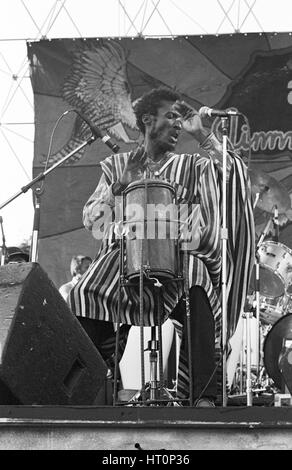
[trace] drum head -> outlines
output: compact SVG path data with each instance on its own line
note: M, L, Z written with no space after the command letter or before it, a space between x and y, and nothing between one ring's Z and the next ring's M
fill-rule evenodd
M272 299L280 297L284 294L285 290L284 282L278 274L274 274L276 272L268 267L260 266L259 273L260 280L259 283L259 291L262 296ZM256 291L256 287L255 268L253 269L249 286L249 292L250 294Z
M262 323L268 325L272 325L276 323L276 321L283 317L287 313L289 298L284 295L283 296L272 298L272 299L268 297L260 296L260 319Z
M285 340L292 340L292 314L290 313L285 316L279 319L273 326L266 336L263 349L264 353L264 363L266 370L268 374L273 380L276 386L281 390L283 386L283 378L279 368L279 359L283 349L285 346Z
M274 271L266 267L260 266L260 293L264 296L272 298L282 296L280 295L284 294L285 288L283 281Z

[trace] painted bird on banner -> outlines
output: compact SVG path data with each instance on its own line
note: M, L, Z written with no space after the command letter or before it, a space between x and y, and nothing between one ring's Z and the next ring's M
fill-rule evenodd
M71 67L61 89L63 99L100 129L127 143L135 142L129 135L129 131L137 130L135 117L132 106L130 89L127 78L126 62L126 55L124 50L118 43L113 41L100 45L85 41L73 54ZM68 154L90 137L91 132L88 126L77 114L70 139L66 144L49 158L48 163L53 164ZM84 148L66 161L67 164L71 164L81 159L85 149Z

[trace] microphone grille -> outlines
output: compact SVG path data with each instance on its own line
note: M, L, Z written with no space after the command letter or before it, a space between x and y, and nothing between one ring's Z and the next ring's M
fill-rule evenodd
M204 106L200 108L198 112L199 116L202 118L209 116L209 112L210 108L206 106Z

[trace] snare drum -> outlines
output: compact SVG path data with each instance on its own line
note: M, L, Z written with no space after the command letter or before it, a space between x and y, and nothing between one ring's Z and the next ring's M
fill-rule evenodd
M167 182L154 179L144 179L130 184L123 193L124 228L125 238L125 268L124 273L127 278L133 282L138 281L140 274L141 266L144 271L152 274L162 282L168 279L174 278L178 276L179 264L179 249L178 245L179 237L179 229L175 189Z
M281 243L272 241L266 241L258 248L260 271L260 293L267 298L278 298L283 295L289 286L291 289L292 277L292 250Z

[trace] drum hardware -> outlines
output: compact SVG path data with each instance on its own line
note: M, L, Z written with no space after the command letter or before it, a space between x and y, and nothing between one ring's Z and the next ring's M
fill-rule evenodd
M246 357L246 367L245 388L246 400L247 406L252 406L253 400L252 364L251 357L252 348L251 341L251 319L255 317L256 324L255 347L255 365L256 377L259 373L260 361L260 310L259 306L260 292L260 266L258 253L255 254L255 283L254 300L250 299L246 303L242 315L244 321L243 326L243 335L245 335L245 341L246 347L244 347L244 342L242 341L240 376L240 394L242 394L244 386L243 383L244 380L243 375L244 368L243 367L243 358Z
M244 331L241 338L242 344L238 365L233 383L233 392L246 395L250 403L254 394L273 393L275 389L272 374L269 366L270 360L265 358L263 342L269 344L271 340L267 340L269 333L276 323L281 321L289 310L291 285L292 251L284 245L278 242L278 213L285 213L291 206L290 196L285 188L274 178L264 172L254 169L248 169L254 201L253 208L258 208L271 214L258 241L256 248L255 266L252 278L253 289L249 288L249 306L243 314L244 318ZM274 226L275 237L274 241L264 241L271 228L272 222ZM253 352L251 343L252 333L255 333L254 343L255 359L253 364L251 357ZM250 328L254 320L255 326L254 331Z
M245 340L242 344L238 362L234 373L233 382L230 387L229 397L232 401L233 398L240 398L246 402L249 407L254 403L254 398L258 398L264 395L267 397L275 393L275 389L273 385L273 381L269 376L265 368L263 358L263 345L264 339L268 332L272 328L271 325L264 325L260 324L260 356L259 367L256 362L258 353L255 347L256 342L255 338L258 333L255 328L256 320L250 311L244 313L242 317L244 322L244 326L242 336Z
M264 365L269 376L273 381L278 390L283 394L285 391L285 387L287 386L291 395L292 390L291 383L291 360L292 334L292 314L290 313L277 320L276 322L272 327L265 338L264 347Z
M284 294L289 287L291 283L292 271L291 273L292 259L292 250L281 243L269 240L262 243L258 250L261 268L260 283L261 295L272 298L279 297Z
M272 324L286 313L289 306L289 291L292 281L292 250L278 241L267 240L263 241L268 231L271 224L277 216L277 209L275 206L275 217L270 217L262 234L258 242L256 256L257 262L260 268L259 276L256 282L258 282L257 289L259 296L257 300L257 304L259 308L261 321L267 324Z
M256 352L256 368L257 374L259 373L260 357L260 263L258 253L256 253L255 258L255 278L256 282L255 289L255 302L253 312L254 310L256 321L256 340L255 344Z
M260 341L260 333L258 311L258 306L256 302L251 303L247 302L242 314L243 324L242 337L245 338L245 341L242 340L242 344L240 357L239 378L239 393L246 396L246 402L247 406L252 406L253 402L253 397L255 390L255 384L260 371L260 349L259 345ZM253 350L252 340L252 320L254 320L255 326L254 345L256 350ZM252 362L252 351L253 353L254 362Z
M273 379L266 367L264 363L264 353L263 342L269 332L277 321L286 316L291 301L289 289L291 285L291 276L292 254L291 250L281 243L273 241L263 241L273 220L271 216L258 242L253 277L254 288L249 296L248 305L243 314L245 332L241 334L245 337L245 346L242 338L242 349L240 357L240 361L236 377L235 391L241 394L245 391L248 405L252 404L253 395L263 393L271 393L275 392L273 385ZM255 360L253 364L251 361L251 339L252 333L255 334L254 342L255 356ZM255 317L255 324L254 331L251 330L251 318ZM244 357L246 361L244 364Z
M180 271L178 220L175 214L169 218L151 213L149 219L149 204L151 209L158 203L160 209L162 208L172 209L177 207L175 190L169 183L155 179L146 179L132 182L123 193L122 217L123 229L117 231L120 245L120 267L118 315L120 315L121 299L121 288L130 289L134 287L139 290L139 313L141 368L141 390L128 402L132 404L158 405L165 402L179 406L183 400L174 399L169 391L163 385L162 334L161 330L163 313L162 292L164 285L170 282L185 282L183 275ZM149 286L157 301L156 324L151 327L151 337L146 350L150 351L150 377L149 384L145 384L144 343L144 286ZM117 403L117 384L118 366L116 358L115 363L114 386L114 394L113 405ZM166 223L164 227L166 238L162 239L156 237L160 219ZM116 353L119 345L118 340L119 322L116 337ZM192 381L190 380L190 402L192 399ZM190 371L193 369L190 362ZM159 379L157 371L159 367Z
M256 207L260 197L260 192L256 192L258 193L255 193L255 197L253 207L254 210L255 208Z
M250 322L251 316L254 314L250 311L248 311L243 314L243 318L245 318L246 322L246 388L247 406L252 406L252 396L251 375L251 337Z

